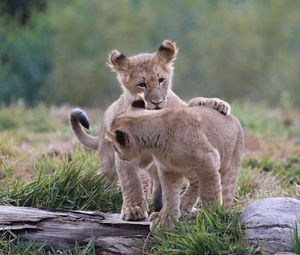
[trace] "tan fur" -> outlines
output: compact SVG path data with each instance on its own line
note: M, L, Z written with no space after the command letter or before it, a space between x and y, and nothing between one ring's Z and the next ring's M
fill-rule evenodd
M183 213L190 213L200 197L204 207L216 201L227 206L231 205L235 193L238 175L242 158L244 138L242 128L237 118L232 115L226 116L206 107L175 107L155 112L144 110L132 113L128 112L117 117L112 124L112 131L107 133L106 138L113 143L120 158L124 160L140 160L144 154L152 154L156 160L159 170L159 175L162 187L164 204L161 212L155 212L149 217L152 221L151 229L158 227L170 227L170 219L172 215L178 218ZM181 184L184 176L189 180L190 185L180 198Z
M112 70L116 73L123 90L123 94L113 103L105 111L100 132L99 137L93 137L87 134L78 123L79 121L75 114L71 115L71 125L78 139L86 146L93 149L98 149L100 155L102 166L102 171L114 180L116 172L122 188L123 199L122 216L125 220L138 220L147 217L147 204L143 193L142 184L138 171L138 164L135 162L125 162L115 155L115 151L111 143L104 139L104 135L108 131L114 118L118 115L128 110L135 99L144 99L146 109L165 108L173 106L186 106L187 104L178 97L172 90L172 81L174 68L173 63L176 57L178 51L174 43L168 41L164 41L157 51L151 54L144 53L131 57L127 57L115 49L108 57L108 64ZM226 114L230 114L230 106L225 102L221 100L202 98L198 98L191 102L191 106L200 105L207 105L220 111ZM153 184L153 194L159 194L160 184L155 164L150 164L152 156L148 155L144 168L148 164L147 169L151 177ZM146 88L137 85L142 83L146 83ZM164 78L163 82L159 83L159 78ZM158 197L155 201L161 201Z

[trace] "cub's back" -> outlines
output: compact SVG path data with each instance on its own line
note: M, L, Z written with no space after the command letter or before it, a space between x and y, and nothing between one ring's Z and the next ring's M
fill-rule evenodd
M229 115L224 115L213 109L202 106L196 106L194 107L177 107L166 111L166 121L170 123L166 124L170 127L175 128L174 132L178 138L191 141L192 142L198 138L200 133L205 135L213 146L219 150L221 154L231 154L238 140L243 140L243 130L239 121L238 118L231 114Z
M242 127L237 117L231 114L229 115L224 115L213 109L204 107L194 107L194 109L189 110L194 114L201 117L202 129L209 141L214 147L218 149L221 157L221 161L226 161L230 160L237 145L242 148L243 146L244 136Z

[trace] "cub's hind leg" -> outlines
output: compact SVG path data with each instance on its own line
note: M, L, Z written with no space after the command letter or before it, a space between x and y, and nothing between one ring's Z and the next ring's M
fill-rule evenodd
M180 200L180 208L181 214L188 214L192 212L193 212L194 207L197 203L199 199L200 193L200 183L199 174L193 174L185 177L189 180L189 185L185 191L181 196Z
M238 178L240 167L240 160L232 159L231 163L226 168L222 168L220 171L221 175L221 180L222 190L223 202L225 206L231 206L234 198L237 186Z
M229 206L231 206L234 198L237 186L238 178L239 173L241 165L243 152L243 133L241 132L231 158L229 165L221 169L220 170L221 177L222 193L224 205Z
M213 150L210 152L203 156L203 161L199 169L200 179L200 197L202 201L203 207L208 207L216 203L222 204L223 200L222 201L221 182L221 177L219 172L220 166L220 158L219 154L217 150Z
M216 203L222 204L223 201L221 189L221 179L220 175L218 171L213 170L208 173L204 174L201 176L200 195L201 200L204 208L208 207Z

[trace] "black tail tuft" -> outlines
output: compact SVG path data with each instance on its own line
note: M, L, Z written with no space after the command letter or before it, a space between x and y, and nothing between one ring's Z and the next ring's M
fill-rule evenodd
M152 196L153 194L153 208L155 212L159 212L162 208L163 207L162 192L162 188L160 184L159 186L155 188L155 191L154 189Z
M87 116L84 111L79 108L74 108L76 109L73 109L70 115L71 119L75 119L79 121L80 123L84 128L89 129L89 121Z

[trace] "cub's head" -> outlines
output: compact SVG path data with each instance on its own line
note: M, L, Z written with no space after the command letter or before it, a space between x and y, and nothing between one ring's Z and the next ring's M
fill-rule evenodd
M155 53L150 54L145 53L130 57L128 57L116 50L112 51L108 58L108 64L113 71L117 73L118 79L125 91L130 93L134 98L134 100L139 99L144 100L146 109L160 109L165 107L168 90L170 90L172 85L173 69L173 63L176 57L178 50L175 45L175 43L165 40Z
M105 139L111 142L115 149L119 157L124 160L132 160L138 157L139 153L138 148L136 141L129 131L129 128L132 122L132 118L130 117L126 117L121 115L114 119L114 120L111 127L111 131L106 132L105 137Z

